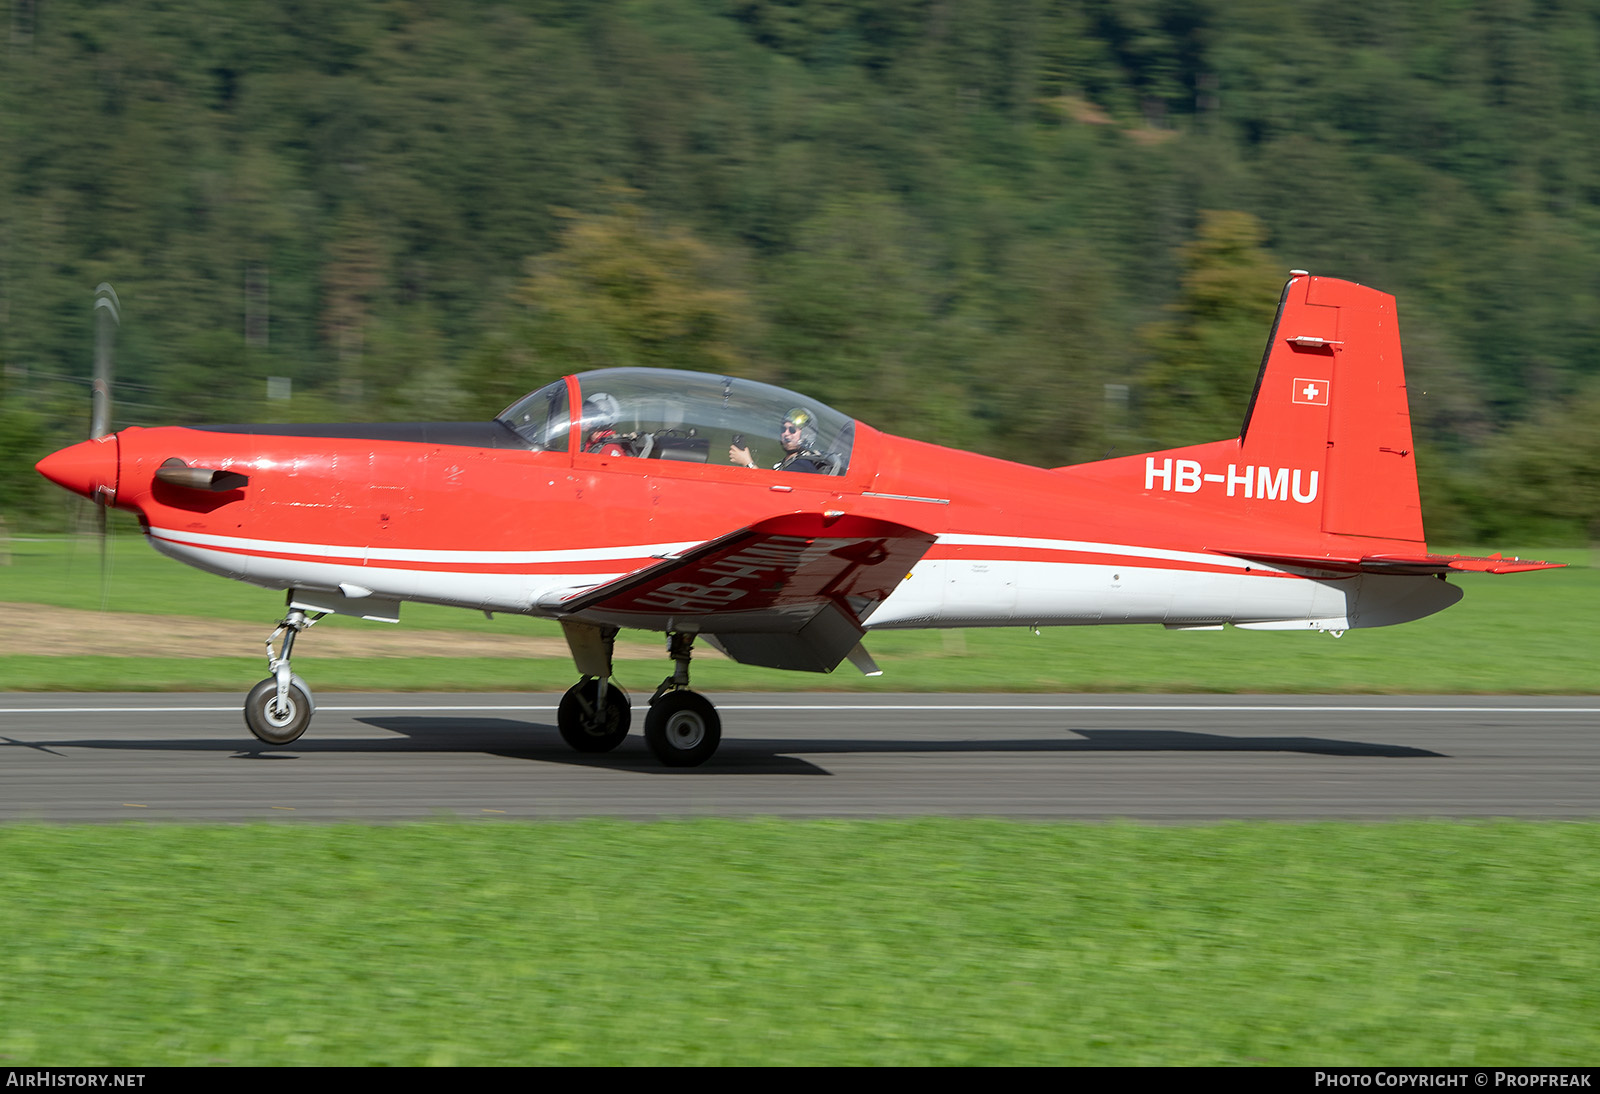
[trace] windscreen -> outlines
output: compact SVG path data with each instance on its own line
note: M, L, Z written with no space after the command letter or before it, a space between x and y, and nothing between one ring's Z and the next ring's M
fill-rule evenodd
M551 383L519 400L499 415L497 419L509 425L536 451L567 451L570 420L568 409L567 384L564 378Z

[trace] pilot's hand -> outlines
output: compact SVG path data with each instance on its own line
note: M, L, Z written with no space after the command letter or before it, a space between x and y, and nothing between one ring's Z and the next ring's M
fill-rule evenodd
M756 465L748 449L737 445L730 445L729 454L730 463L752 468Z

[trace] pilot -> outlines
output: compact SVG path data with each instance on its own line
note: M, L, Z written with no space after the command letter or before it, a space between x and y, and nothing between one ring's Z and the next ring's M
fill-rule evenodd
M807 409L795 406L786 413L780 427L779 440L785 454L784 458L774 465L774 469L797 472L828 473L832 470L832 461L815 447L817 443L817 431L814 415ZM729 458L732 463L752 468L756 466L749 449L739 444L740 437L729 448Z
M608 456L625 456L630 454L628 449L623 445L614 428L620 413L620 405L615 397L600 391L585 398L582 422L583 434L583 451Z

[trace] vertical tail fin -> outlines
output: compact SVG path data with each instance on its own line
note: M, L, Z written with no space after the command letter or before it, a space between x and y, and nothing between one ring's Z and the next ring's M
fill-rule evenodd
M1394 297L1344 280L1297 275L1287 285L1239 442L1241 462L1256 469L1256 483L1270 486L1285 468L1321 478L1320 531L1335 534L1419 542L1424 539L1405 379Z

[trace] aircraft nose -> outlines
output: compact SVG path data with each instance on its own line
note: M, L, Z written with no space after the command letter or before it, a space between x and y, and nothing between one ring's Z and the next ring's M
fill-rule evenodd
M36 469L45 477L58 485L91 499L101 492L108 494L108 501L115 498L119 476L119 461L118 438L113 434L72 445L47 456L36 464Z

